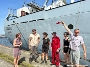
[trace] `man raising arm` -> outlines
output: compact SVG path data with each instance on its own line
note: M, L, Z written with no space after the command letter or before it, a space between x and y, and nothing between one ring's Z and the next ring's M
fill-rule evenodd
M79 29L75 29L74 31L74 35L66 25L65 23L61 21L61 22L70 35L71 39L70 43L71 41L70 45L71 51L71 63L73 63L78 67L79 67L80 53L79 47L80 45L81 44L84 51L84 58L86 58L86 50L82 36L79 36L79 31L80 33ZM73 60L74 60L74 61L73 62Z

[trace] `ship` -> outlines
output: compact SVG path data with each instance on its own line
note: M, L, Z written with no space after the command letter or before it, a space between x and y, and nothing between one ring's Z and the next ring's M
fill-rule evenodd
M89 42L90 38L90 28L89 30L90 26L90 20L89 22L90 16L90 10L89 8L90 4L90 0L80 0L76 2L75 0L71 0L71 3L67 4L65 0L52 0L52 4L51 4L48 6L47 7L48 0L46 0L43 6L41 7L34 2L31 2L27 4L24 3L23 7L18 9L17 10L17 15L11 14L10 10L9 8L9 12L6 18L5 19L4 27L5 35L9 40L12 44L15 37L15 34L19 32L22 34L22 43L23 41L22 49L28 50L28 38L30 34L31 32L32 34L32 29L36 29L38 31L36 32L40 34L40 37L41 41L38 47L38 51L41 52L41 48L43 35L42 34L43 32L47 32L48 34L48 36L51 40L52 36L51 33L55 31L60 38L61 40L61 49L62 47L62 41L64 37L63 38L63 33L66 32L65 27L64 29L63 25L57 25L56 22L60 21L64 21L68 26L73 25L73 29L70 30L73 32L73 30L77 28L80 29L80 34L84 39L87 51L87 59L81 59L80 62L81 63L85 64L90 66L90 61L89 56L90 58L90 51L89 53L90 45L89 47L90 41ZM82 58L83 56L83 51L81 47L80 46L81 56ZM61 51L61 56L63 59L62 53Z

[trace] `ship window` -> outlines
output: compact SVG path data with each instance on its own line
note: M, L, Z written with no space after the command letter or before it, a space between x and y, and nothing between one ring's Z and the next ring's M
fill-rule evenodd
M37 19L37 21L42 20L44 20L44 18L40 18L42 19Z
M33 13L33 8L32 11Z
M29 15L28 11L27 13L26 11L26 15Z
M12 24L10 25L14 25L16 24Z
M25 22L20 22L23 23L27 23L27 21Z
M30 20L32 21L28 21L30 22L37 21L35 20Z
M8 26L10 26L9 24Z

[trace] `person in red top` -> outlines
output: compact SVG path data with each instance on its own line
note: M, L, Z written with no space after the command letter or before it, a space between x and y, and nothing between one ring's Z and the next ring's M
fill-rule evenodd
M56 65L56 67L59 67L60 61L59 53L60 49L60 38L56 36L56 32L53 32L52 35L53 35L52 40L51 46L52 54L52 64L50 65Z

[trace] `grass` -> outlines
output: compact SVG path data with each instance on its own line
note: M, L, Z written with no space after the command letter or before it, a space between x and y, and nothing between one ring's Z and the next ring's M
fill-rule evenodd
M15 64L13 62L14 58L13 57L6 54L0 52L0 58L1 58L8 62L12 64ZM35 66L28 64L30 63L23 62L21 63L20 63L19 67L33 67Z

